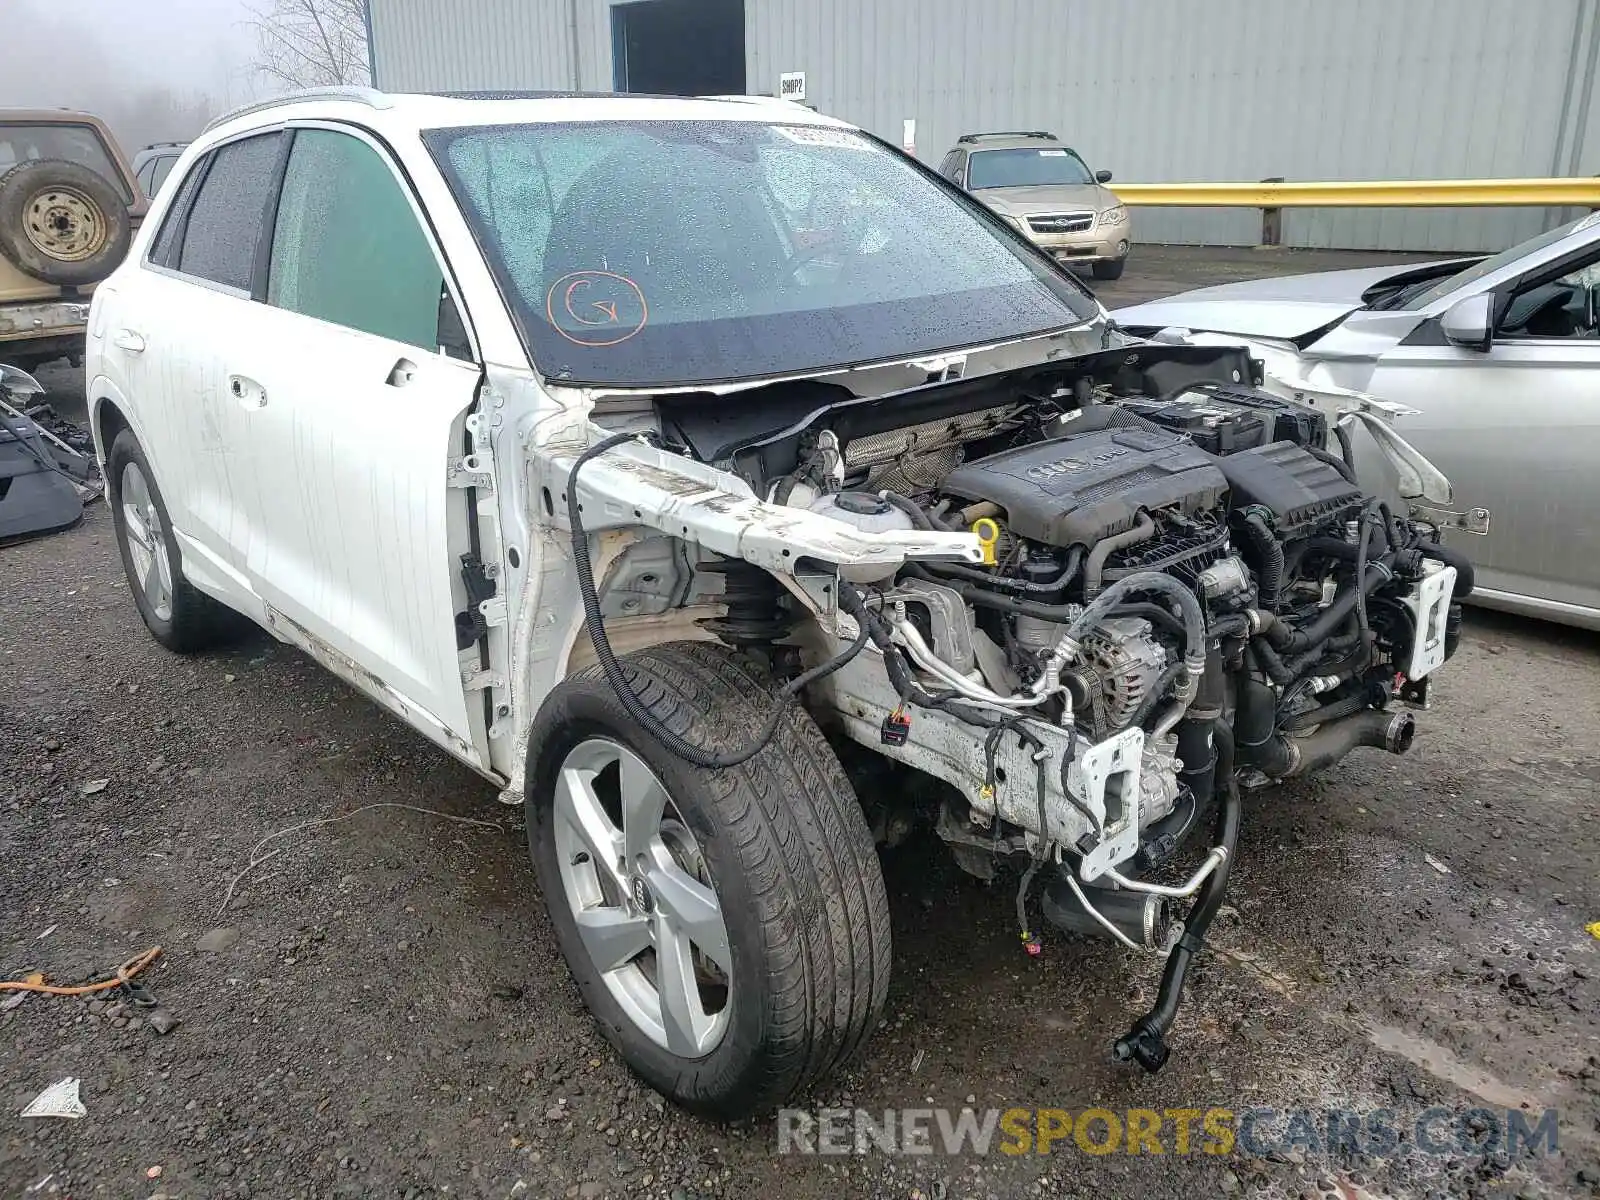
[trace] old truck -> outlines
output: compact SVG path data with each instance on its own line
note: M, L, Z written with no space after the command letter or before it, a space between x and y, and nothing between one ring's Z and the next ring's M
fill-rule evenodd
M25 370L61 357L81 360L91 289L121 263L148 204L106 123L89 114L59 109L0 109L0 360Z

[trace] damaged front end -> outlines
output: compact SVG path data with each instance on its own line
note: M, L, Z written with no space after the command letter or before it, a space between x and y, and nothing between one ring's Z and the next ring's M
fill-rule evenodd
M967 871L990 878L1004 864L1023 868L1017 904L1025 944L1038 947L1026 912L1036 879L1052 924L1166 958L1157 1004L1114 1044L1117 1056L1159 1069L1186 975L1227 889L1240 820L1239 786L1291 779L1331 765L1358 746L1405 752L1432 673L1454 652L1472 567L1425 522L1361 491L1324 405L1263 385L1259 362L1239 346L1134 344L866 397L828 389L658 395L599 434L577 423L541 444L530 467L578 579L574 605L556 600L541 669L565 672L598 660L617 689L628 687L618 657L658 639L711 637L764 659L785 692L806 705L849 762L904 776L905 811L880 829L927 819ZM1385 442L1411 470L1420 500L1448 502L1448 483L1396 437ZM677 734L668 748L705 767L746 761L758 752L710 755Z

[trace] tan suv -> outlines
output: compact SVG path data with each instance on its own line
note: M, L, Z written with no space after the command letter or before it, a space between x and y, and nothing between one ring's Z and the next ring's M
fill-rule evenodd
M62 356L81 360L91 289L121 262L148 204L107 126L95 116L64 110L0 110L0 360L27 369Z
M1113 178L1110 170L1091 172L1079 154L1044 130L963 134L938 167L940 171L1022 232L1032 242L1063 263L1091 265L1095 279L1112 280L1121 277L1131 243L1131 224L1127 210L1105 185Z

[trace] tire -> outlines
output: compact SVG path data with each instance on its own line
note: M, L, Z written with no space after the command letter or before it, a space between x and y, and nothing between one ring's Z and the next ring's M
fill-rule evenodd
M837 759L808 714L792 701L771 742L744 765L723 770L700 769L675 756L630 716L596 666L561 683L546 700L531 730L525 795L530 852L557 938L577 985L604 1035L637 1074L664 1095L694 1112L724 1120L768 1112L852 1059L876 1024L888 992L891 934L883 876L862 811ZM695 743L726 750L744 745L778 702L774 683L750 662L711 642L653 646L622 661L634 689L657 719ZM660 884L676 866L712 891L726 935L725 1001L700 1044L671 1046L636 1017L636 983L661 980L661 922L674 918ZM573 847L598 844L575 833L568 769L590 768L611 750L632 756L667 793L659 840L674 843L666 873L654 849L645 875L590 887L602 872ZM595 906L603 912L650 914L653 945L616 971L604 972L580 933L578 911L595 920ZM716 956L696 937L698 1000L716 994ZM590 796L605 796L627 766L594 775ZM684 838L670 829L674 815L692 836L697 854L677 852Z
M235 642L248 626L243 617L197 589L183 578L180 549L172 533L169 514L145 455L131 430L124 429L116 435L107 458L107 490L119 551L131 591L143 621L157 642L177 653L195 653Z
M86 286L105 279L126 257L133 233L127 201L107 179L81 164L63 160L39 160L16 164L0 178L0 253L24 273L43 282L61 286Z
M1097 280L1108 281L1118 280L1122 277L1126 263L1126 256L1120 259L1105 261L1098 261L1092 264L1093 277Z

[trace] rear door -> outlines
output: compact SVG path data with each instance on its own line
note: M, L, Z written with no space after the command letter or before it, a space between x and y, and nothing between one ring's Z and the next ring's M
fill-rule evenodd
M460 309L443 258L403 175L380 144L349 127L307 126L293 130L267 258L262 309L249 345L238 345L229 376L247 398L249 438L238 450L251 461L257 488L245 496L252 510L247 569L270 624L456 753L480 764L481 719L469 719L461 672L477 663L476 652L457 653L454 613L465 606L459 559L469 546L465 493L447 486L449 462L463 453L464 418L476 395L481 369L457 333Z
M96 311L96 336L103 339L102 369L131 404L138 433L162 491L180 544L185 573L197 586L256 616L244 569L250 537L255 481L242 450L252 433L246 409L230 385L230 361L256 337L255 322L263 307L251 300L258 254L264 247L265 216L285 139L280 130L246 136L224 143L193 163L137 270L120 272Z

